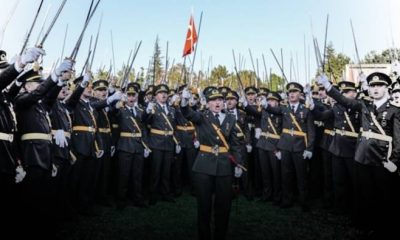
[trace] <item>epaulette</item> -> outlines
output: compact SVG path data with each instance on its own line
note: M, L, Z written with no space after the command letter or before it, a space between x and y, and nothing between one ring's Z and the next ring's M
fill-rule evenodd
M244 110L240 109L238 109L241 114L246 114L246 112Z
M360 99L367 101L371 101L372 103L373 99L371 97L367 96L364 96Z
M281 103L282 106L288 106L288 104L286 103Z
M390 101L390 104L396 107L400 108L400 102L398 101Z

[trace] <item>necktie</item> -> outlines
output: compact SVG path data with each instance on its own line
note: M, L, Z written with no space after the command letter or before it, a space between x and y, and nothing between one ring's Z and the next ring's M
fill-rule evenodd
M217 120L218 125L220 126L220 122L219 115L218 112L215 116Z
M164 104L162 107L164 112L167 114L168 114L167 111L166 106Z
M133 117L136 117L136 115L133 108L130 108L130 111Z
M295 107L296 106L292 105L291 106L292 113L295 113Z

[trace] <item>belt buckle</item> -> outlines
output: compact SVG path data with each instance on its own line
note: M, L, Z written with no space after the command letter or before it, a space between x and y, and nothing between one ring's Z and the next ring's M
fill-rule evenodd
M88 130L89 132L93 132L94 128L90 126L89 125Z
M212 153L216 156L218 156L219 152L219 145L214 145L216 146L212 147Z
M13 134L8 134L8 138L10 142L13 142L14 136Z
M345 134L345 130L342 129L340 132L341 136L344 136Z
M294 134L294 130L292 129L290 129L290 135L293 136Z

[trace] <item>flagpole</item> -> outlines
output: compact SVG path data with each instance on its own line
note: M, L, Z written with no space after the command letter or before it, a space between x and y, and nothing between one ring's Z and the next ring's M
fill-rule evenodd
M193 60L191 64L191 69L189 77L190 82L189 80L190 87L192 84L192 75L193 75L195 59L197 51L199 40L200 35L201 27L203 12L202 10L200 17L199 26L199 27L197 35L197 43L195 47L193 58Z

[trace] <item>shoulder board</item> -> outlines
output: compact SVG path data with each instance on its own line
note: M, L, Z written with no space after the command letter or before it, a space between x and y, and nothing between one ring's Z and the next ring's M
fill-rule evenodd
M373 99L372 98L368 96L366 96L362 97L363 100L368 101L373 101Z
M281 103L282 106L288 106L288 104L286 103Z
M400 108L400 102L398 101L390 101L390 105L392 105L396 107Z
M246 114L246 112L244 110L240 109L238 109L241 114Z

